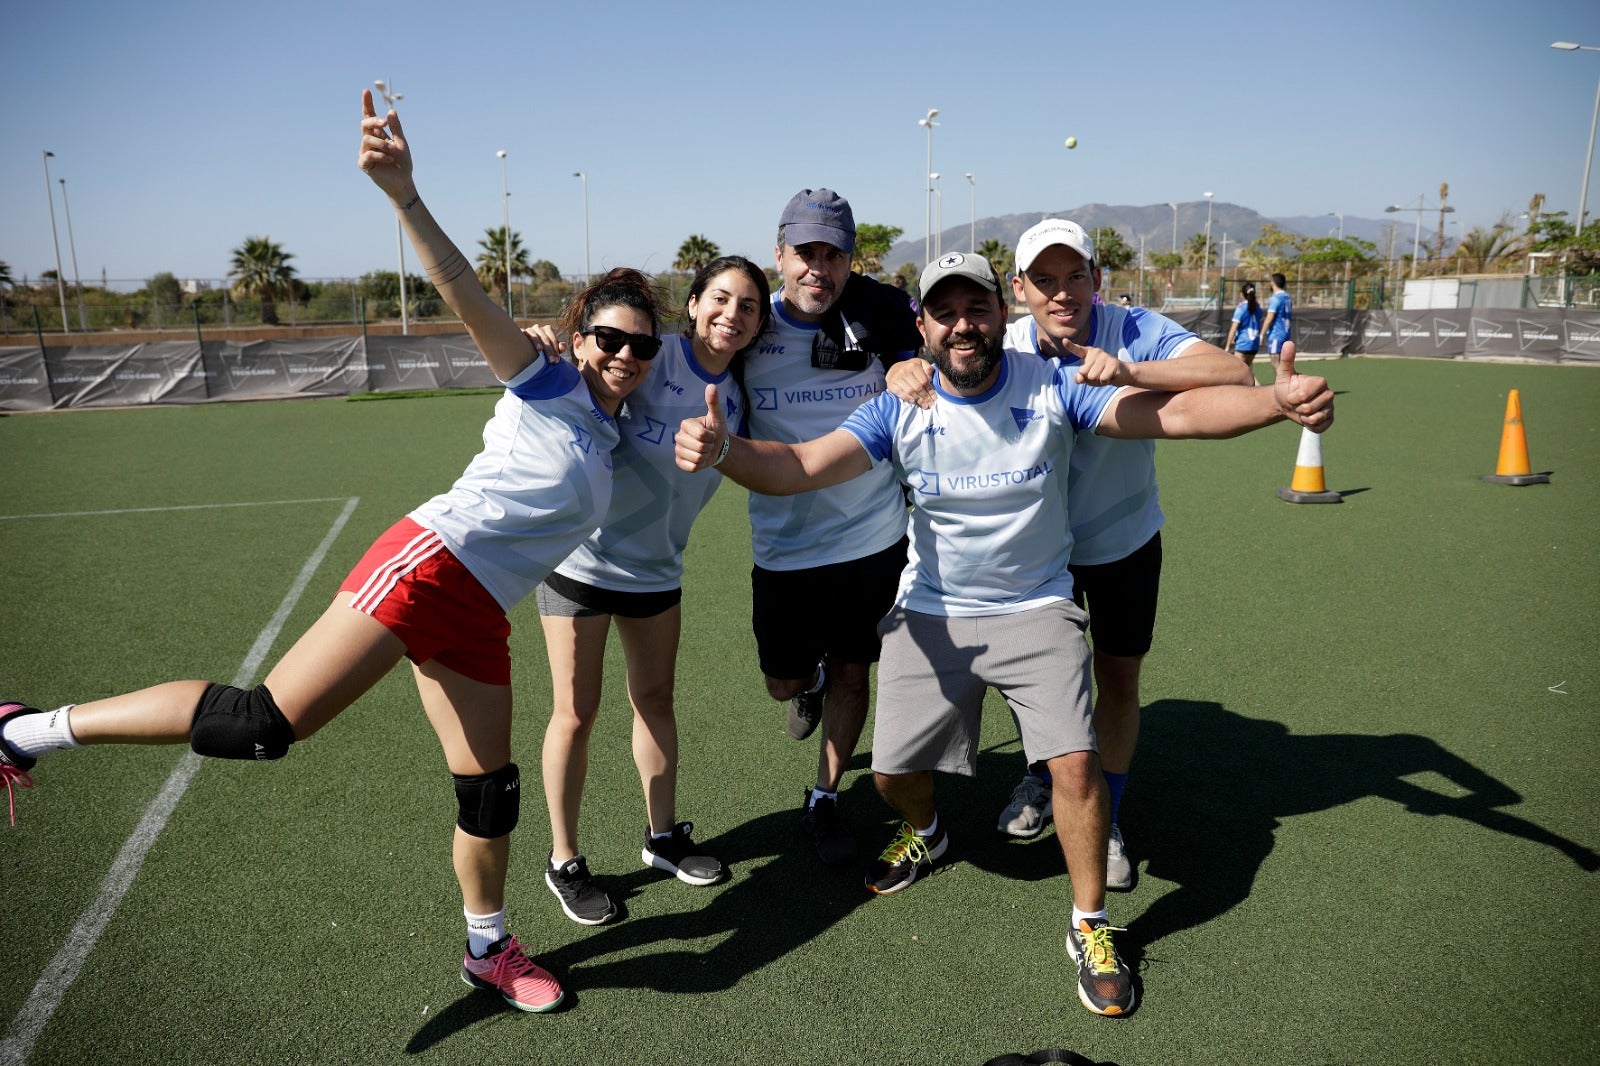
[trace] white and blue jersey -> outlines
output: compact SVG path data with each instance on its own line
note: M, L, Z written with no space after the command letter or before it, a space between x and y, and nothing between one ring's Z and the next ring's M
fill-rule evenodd
M594 531L611 500L612 451L618 442L617 425L595 403L586 382L574 365L537 358L509 383L483 430L484 447L449 490L416 508L408 517L436 535L506 611L526 597L573 549Z
M1271 351L1275 354L1283 342L1292 339L1293 301L1286 291L1278 290L1269 297L1266 307L1267 312L1275 314L1266 339Z
M722 475L715 470L687 474L675 463L675 436L682 421L705 415L704 386L717 385L727 424L739 433L746 422L740 392L728 371L713 376L696 361L689 337L668 334L644 381L627 398L616 419L621 439L613 455L614 470L611 503L598 529L556 568L560 574L586 584L616 591L651 593L679 588L683 572L682 556L694 521L721 484Z
M912 490L911 549L896 602L909 610L938 617L1011 614L1072 597L1072 580L1067 568L1071 550L1064 474L1077 430L1093 431L1109 402L1121 390L1076 384L1070 365L1007 351L995 384L981 396L961 397L944 392L935 376L936 402L927 410L889 394L880 395L850 416L841 428L855 436L874 461L888 461Z
M860 559L891 547L906 534L906 510L893 468L881 462L865 475L826 489L781 497L750 493L749 504L754 562L765 570L792 571ZM750 438L795 443L822 436L834 430L863 403L885 393L885 369L875 356L859 371L813 368L813 342L819 326L796 320L784 311L780 292L772 297L772 322L755 348L747 352L744 378Z
M1155 443L1150 440L1124 440L1094 436L1081 439L1073 450L1067 483L1074 565L1096 565L1116 561L1138 549L1159 531L1165 519L1158 500L1155 466ZM1092 307L1088 346L1099 348L1128 363L1175 358L1200 339L1165 316L1143 309L1100 304ZM1011 323L1006 332L1006 348L1022 353L1038 353L1036 322L1030 316ZM1072 356L1061 361L1074 368L1081 362Z

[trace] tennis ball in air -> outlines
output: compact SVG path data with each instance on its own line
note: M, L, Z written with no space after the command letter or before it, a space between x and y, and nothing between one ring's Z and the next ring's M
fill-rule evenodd
M1066 138L1064 143L1066 148L1071 149L1076 148L1078 142L1076 136L1070 136Z

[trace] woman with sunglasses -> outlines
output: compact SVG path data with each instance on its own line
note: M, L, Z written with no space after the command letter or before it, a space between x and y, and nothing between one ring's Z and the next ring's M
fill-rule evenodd
M643 789L646 820L640 860L694 886L712 885L726 878L725 866L691 841L692 823L676 821L678 741L673 698L676 656L680 639L683 554L692 524L720 484L720 474L704 485L674 463L674 425L703 411L705 385L718 384L732 422L743 423L741 390L734 385L734 364L763 333L770 311L770 290L764 271L744 257L721 257L702 267L690 284L683 334L667 336L651 377L633 392L619 421L622 440L613 454L614 493L603 523L538 587L537 596L553 683L554 710L545 735L542 766L552 837L545 878L569 918L582 924L601 925L617 916L616 904L593 880L578 842L579 815L587 771L590 739L601 701L605 647L614 621L625 656L629 699L633 710L632 751Z
M481 287L468 262L440 228L416 192L409 149L396 112L376 116L370 92L364 92L359 164L391 201L423 264L505 388L484 431L484 447L449 491L426 502L380 537L345 581L329 607L252 691L191 679L47 712L0 699L0 781L32 785L26 774L41 753L95 743L187 743L201 756L259 760L279 758L358 699L404 657L410 661L424 709L443 746L451 793L459 809L451 852L463 900L469 944L459 972L468 985L497 991L519 1010L547 1011L565 996L556 979L532 961L505 927L504 900L510 833L518 821L519 773L511 758L512 702L507 612L593 531L611 499L610 452L617 442L616 410L643 380L657 345L659 309L650 281L634 270L616 269L577 294L561 323L572 344L574 363L548 361Z

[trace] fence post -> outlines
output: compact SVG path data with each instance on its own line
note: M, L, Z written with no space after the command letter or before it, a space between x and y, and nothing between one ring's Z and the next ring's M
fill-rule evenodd
M197 342L203 347L203 336L201 330L200 314L198 300L191 305L192 309L197 338Z
M41 352L42 357L45 349L42 328L42 324L37 304L30 305L33 312L35 323L36 334Z

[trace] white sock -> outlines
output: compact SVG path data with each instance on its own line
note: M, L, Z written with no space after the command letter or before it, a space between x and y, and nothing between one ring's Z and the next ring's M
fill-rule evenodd
M922 838L930 838L937 834L939 826L939 817L936 810L933 820L926 829L914 829L915 835Z
M811 791L807 806L809 808L814 807L818 800L825 798L837 803L837 792L824 789L819 786L815 786Z
M470 953L475 957L481 958L492 944L506 936L505 927L505 912L503 908L491 914L481 915L463 910L466 919Z
M1084 920L1094 920L1109 921L1106 910L1102 909L1094 912L1083 911L1074 906L1072 910L1072 928L1077 931L1080 927L1080 922Z
M29 758L54 750L77 748L84 746L74 737L69 724L69 713L75 705L67 705L53 711L37 714L14 715L0 729L0 739L20 754Z

